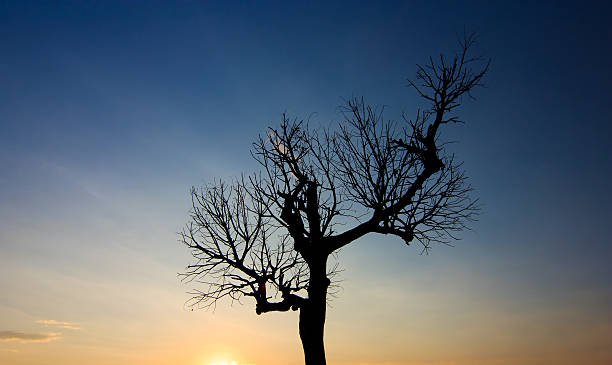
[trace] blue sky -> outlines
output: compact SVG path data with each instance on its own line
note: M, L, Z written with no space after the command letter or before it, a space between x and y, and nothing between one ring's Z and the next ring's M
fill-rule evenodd
M342 253L346 284L335 311L331 309L329 333L348 324L354 311L342 311L367 288L404 286L422 294L433 290L437 299L447 292L455 302L501 310L492 314L523 313L525 317L546 318L557 312L576 314L576 329L598 320L611 328L612 280L610 235L612 166L608 140L612 130L609 110L612 80L612 33L607 5L569 2L470 2L378 2L365 5L343 2L321 3L241 2L17 2L0 3L0 272L0 291L10 294L0 300L0 321L16 331L31 325L28 319L82 321L90 315L54 297L68 298L72 288L43 286L37 300L31 300L36 274L70 279L77 277L102 286L120 282L124 291L148 290L168 293L168 307L180 312L187 288L174 276L189 260L187 252L176 243L176 233L187 220L190 187L221 177L231 177L257 168L249 155L250 143L268 126L277 124L283 111L325 125L340 118L335 108L347 97L363 96L374 105L387 105L388 119L415 111L421 102L406 86L415 64L456 47L456 36L466 29L479 33L478 52L492 60L486 88L475 91L476 101L466 100L461 114L467 123L448 130L447 138L458 141L450 147L463 161L483 207L482 215L455 248L439 247L426 257L394 240L382 239L386 251L374 250L381 237L369 237ZM117 305L116 315L125 319L134 313ZM79 298L83 305L99 305Z

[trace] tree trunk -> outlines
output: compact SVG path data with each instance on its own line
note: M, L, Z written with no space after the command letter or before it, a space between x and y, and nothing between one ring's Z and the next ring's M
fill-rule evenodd
M326 315L326 299L327 289L330 283L326 275L326 257L320 265L310 265L310 279L308 292L309 296L307 302L300 308L299 323L299 332L303 347L306 365L326 365L325 351L324 346L324 327Z

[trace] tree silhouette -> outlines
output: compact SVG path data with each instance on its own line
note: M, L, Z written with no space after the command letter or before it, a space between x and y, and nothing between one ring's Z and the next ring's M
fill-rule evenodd
M426 65L417 65L416 77L408 83L428 104L428 109L418 111L412 119L403 116L400 122L384 120L384 108L371 107L362 99L350 99L341 109L343 120L337 126L326 129L311 128L306 122L283 115L280 126L269 130L254 143L252 154L261 167L261 172L226 183L222 181L191 191L192 203L191 220L180 235L181 241L191 249L195 262L185 268L184 280L194 280L204 285L203 289L194 291L188 304L197 307L216 305L218 300L228 296L232 301L251 296L255 301L257 314L278 311L299 310L299 332L307 365L325 365L324 328L327 298L336 273L336 265L328 265L328 259L343 247L369 233L397 236L409 245L416 240L427 253L433 242L448 243L455 238L455 232L465 229L477 210L460 163L446 149L440 135L444 125L461 122L455 111L475 87L480 86L489 64L480 58L469 56L475 40L473 36L465 36L460 42L460 49L451 57L430 58Z

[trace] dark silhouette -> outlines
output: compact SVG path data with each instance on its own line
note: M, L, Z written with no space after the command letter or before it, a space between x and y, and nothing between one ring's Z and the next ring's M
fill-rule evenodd
M261 173L238 179L229 184L219 182L191 192L193 205L191 220L181 234L181 241L190 248L196 261L187 267L183 278L205 284L204 290L195 291L189 304L196 307L213 305L224 296L238 301L243 296L255 298L257 314L275 311L299 310L299 332L307 365L326 364L323 338L327 297L335 282L336 266L328 267L328 259L341 248L367 234L374 233L398 236L408 245L416 240L427 253L432 242L448 243L455 238L454 233L465 228L477 210L460 164L445 150L439 136L444 125L461 122L454 111L473 88L480 86L489 64L469 55L475 37L466 35L460 43L460 50L451 57L430 58L426 65L417 65L416 78L408 83L428 104L428 109L418 111L412 120L404 116L401 122L383 120L383 108L370 107L361 99L350 99L342 109L343 121L334 129L313 129L307 123L284 116L278 129L272 128L255 142L252 155L262 168Z

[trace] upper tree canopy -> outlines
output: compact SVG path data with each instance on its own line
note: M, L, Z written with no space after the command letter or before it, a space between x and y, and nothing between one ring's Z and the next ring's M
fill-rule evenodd
M315 285L328 286L334 270L326 271L326 262L329 255L366 234L373 233L396 236L408 244L416 241L427 251L433 241L446 243L455 238L454 233L465 228L476 212L475 202L470 196L471 188L453 154L446 151L440 132L446 125L461 122L455 111L472 89L480 85L488 67L480 58L473 58L468 54L475 40L467 36L461 43L461 50L451 57L431 58L426 65L417 65L417 77L408 83L430 105L427 109L417 111L412 118L404 116L398 121L385 119L383 108L370 107L363 99L351 99L341 108L343 121L327 129L312 128L308 123L284 115L279 128L271 128L254 143L252 155L262 168L259 174L244 176L229 183L220 181L199 189L192 189L192 218L180 238L192 251L195 262L187 267L185 278L206 284L204 288L193 293L192 306L209 305L226 296L238 301L243 295L255 297L258 312L296 310L310 299L303 294Z

